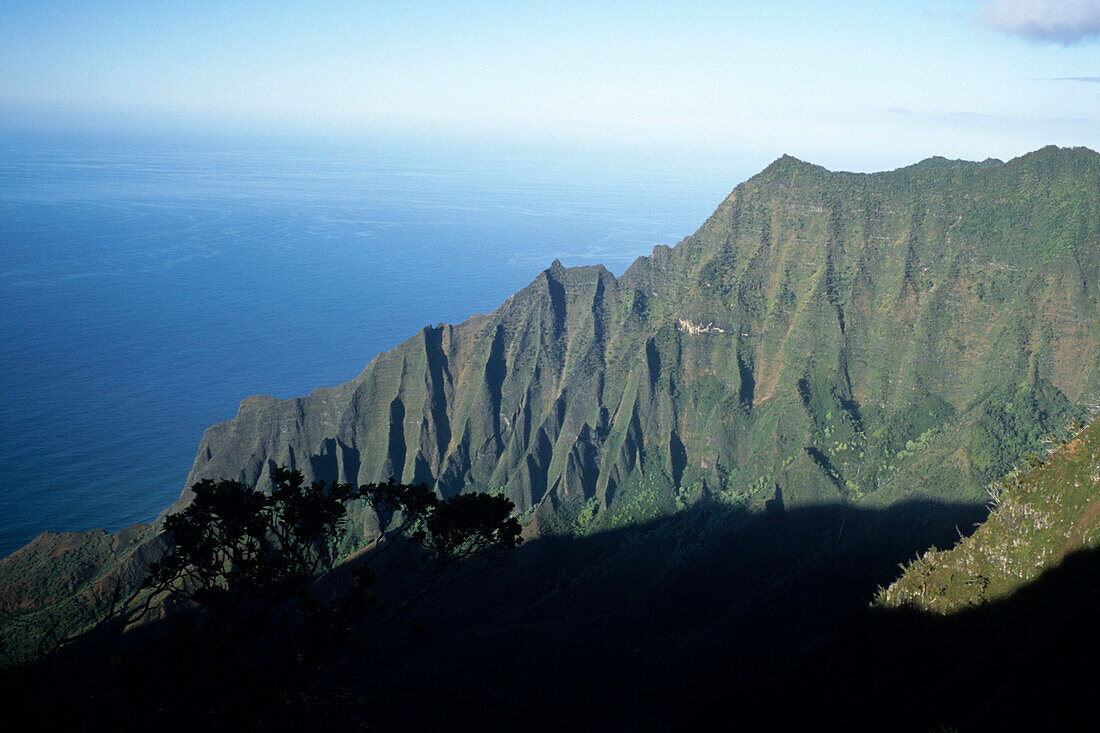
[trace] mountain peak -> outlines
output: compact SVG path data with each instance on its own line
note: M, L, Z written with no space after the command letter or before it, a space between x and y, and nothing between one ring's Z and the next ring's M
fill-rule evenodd
M1014 159L1012 163L1053 162L1095 161L1100 158L1100 154L1084 146L1068 147L1059 147L1052 144L1028 153Z
M817 176L830 173L827 168L807 162L785 153L757 175L756 178L788 181L808 175Z
M952 167L965 164L972 165L972 162L959 159L952 159L937 155L926 158L915 164L915 167L924 168L933 168Z

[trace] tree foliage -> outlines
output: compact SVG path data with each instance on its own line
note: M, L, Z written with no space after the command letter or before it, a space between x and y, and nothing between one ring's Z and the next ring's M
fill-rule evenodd
M209 619L240 639L267 632L301 630L309 633L338 622L346 628L358 621L354 611L377 605L379 596L367 590L377 574L373 564L385 549L401 544L423 561L424 584L397 607L400 612L431 590L455 566L474 557L496 557L520 544L520 524L511 515L514 504L505 497L480 493L460 494L444 502L424 484L378 483L354 487L345 483L315 481L308 485L301 472L275 466L270 473L275 488L268 494L233 480L196 482L193 501L181 512L166 518L165 527L173 545L167 557L151 566L146 585L157 597L165 594L194 602ZM332 573L338 557L336 549L346 524L347 506L354 501L364 501L377 519L379 534L340 592L331 589L329 599L322 600L318 589Z
M193 485L194 499L183 511L165 519L165 530L171 535L172 549L165 559L152 565L146 584L155 594L166 593L190 600L201 607L215 619L241 633L265 628L277 610L291 602L302 608L310 607L310 590L321 571L330 570L334 561L333 542L338 537L346 511L345 505L355 493L348 485L315 482L307 487L301 473L278 468L271 470L275 489L269 494L246 487L238 481L226 480L215 482L208 479Z
M106 616L78 634L65 636L48 629L41 635L50 648L40 652L34 671L12 670L0 682L27 677L28 704L49 705L57 722L91 728L132 727L165 717L207 727L214 718L225 728L301 729L302 725L343 728L360 727L370 708L355 695L317 679L323 669L357 658L369 659L378 642L402 632L398 623L417 601L443 585L489 567L522 541L512 502L501 496L473 492L442 500L424 484L379 483L356 486L333 482L306 482L300 471L272 468L273 489L266 493L233 480L205 480L193 485L193 501L163 523L169 551L149 567L148 575L136 592L118 587ZM369 511L350 515L375 519L373 542L349 559L340 543L354 502ZM159 616L171 623L139 625Z

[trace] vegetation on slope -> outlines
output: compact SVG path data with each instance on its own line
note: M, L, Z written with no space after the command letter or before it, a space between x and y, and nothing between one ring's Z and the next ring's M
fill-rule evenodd
M455 326L431 327L374 360L356 380L297 400L247 399L235 419L208 429L188 482L230 476L254 483L272 463L296 466L312 478L362 483L388 479L429 482L445 496L465 490L501 489L540 533L605 530L677 511L708 497L758 512L781 493L786 506L864 503L877 507L919 497L981 504L985 485L1100 393L1100 291L1100 155L1084 149L1045 148L1007 163L931 160L890 173L836 173L786 157L735 189L697 233L671 248L659 247L617 279L601 267L564 269L557 262L495 311ZM365 540L374 530L365 516L358 535Z
M746 722L749 727L803 729L841 725L853 730L980 731L1079 729L1094 713L1095 681L1090 673L1100 650L1095 624L1100 605L1100 422L1085 427L1077 422L1047 441L1048 451L1028 455L1020 467L989 486L992 511L970 536L960 537L951 550L929 549L903 566L903 575L878 593L874 605L840 625L832 638L787 673L750 696L757 714ZM801 699L797 707L783 704L796 689Z
M94 626L118 597L127 597L143 580L149 563L162 556L167 546L163 537L156 537L151 526L138 524L111 535L103 531L59 533L44 533L26 546L0 561L0 667L40 656L65 638Z
M1075 553L1100 547L1100 421L1086 427L1072 425L1066 437L1051 438L1053 450L1047 455L1029 454L1022 467L990 485L992 512L978 529L949 550L930 549L906 565L902 576L878 595L877 602L885 608L903 607L939 613L951 613L1008 597Z
M501 491L514 503L530 534L578 536L625 528L700 507L721 507L732 531L755 513L823 506L876 512L906 501L936 500L957 509L933 520L948 529L985 503L984 487L1100 395L1100 171L1100 155L1084 149L1045 148L1007 163L930 160L889 173L839 174L786 157L735 189L696 233L673 248L658 247L617 279L601 267L565 268L557 262L491 314L474 316L463 324L432 326L372 361L357 379L292 401L250 396L234 418L205 433L187 485L225 478L263 487L272 466L286 465L320 481L428 483L444 499L462 492ZM80 610L75 582L59 595L52 586L78 566L80 583L95 581L143 543L92 535L86 549L49 556L55 539L46 536L0 565L0 601L21 615L31 606L41 614L58 603ZM363 507L351 507L342 554L352 554L379 534L377 518ZM174 510L192 499L186 490Z

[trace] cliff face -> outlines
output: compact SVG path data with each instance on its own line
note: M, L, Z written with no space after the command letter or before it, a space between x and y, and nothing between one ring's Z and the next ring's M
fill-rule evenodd
M504 491L542 531L580 531L638 521L707 498L751 509L837 502L886 504L915 495L972 502L1042 434L1063 424L1099 391L1100 155L1088 150L1047 148L1009 162L970 163L937 159L878 175L835 173L786 157L735 189L698 231L673 248L658 247L617 279L602 267L564 268L557 262L495 311L458 324L429 327L375 360L354 381L286 402L257 396L244 401L236 418L207 429L188 481L226 477L263 484L269 465L296 466L312 477L361 483L388 479L431 483L446 496L470 487Z
M785 156L734 190L697 232L672 248L660 246L617 278L601 267L564 268L557 262L494 311L457 325L429 327L371 362L356 380L290 401L250 396L233 419L207 429L188 480L232 478L263 486L271 465L288 465L322 480L429 482L445 496L471 488L503 491L514 500L531 533L583 535L605 528L654 526L676 541L633 550L667 555L667 570L642 574L663 588L691 553L700 567L735 566L764 587L797 565L803 578L840 549L887 559L880 547L921 547L986 502L985 487L1038 445L1041 438L1085 413L1100 393L1100 157L1089 150L1047 148L1006 163L929 160L894 172L869 174L834 173ZM135 587L148 563L167 546L154 527L138 526L113 537L100 532L44 536L0 563L0 610L12 619L0 639L60 620L74 631L92 620L115 588ZM788 535L775 523L768 544L738 532L748 516L800 508ZM376 531L363 512L351 511L348 552ZM707 554L701 526L730 538L721 554ZM666 527L646 520L696 504ZM622 568L612 562L596 575L608 587ZM757 586L738 580L724 608ZM170 512L190 500L186 490Z

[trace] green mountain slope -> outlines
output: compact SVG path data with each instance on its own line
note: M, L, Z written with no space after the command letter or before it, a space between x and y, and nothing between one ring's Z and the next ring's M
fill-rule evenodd
M826 641L774 681L745 696L746 706L761 713L746 726L783 730L841 727L851 730L973 731L1076 730L1094 714L1094 678L1088 673L1100 652L1100 640L1095 629L1100 603L1100 420L1083 429L1079 422L1050 440L1049 451L1028 456L1023 466L990 487L992 511L971 535L959 538L950 550L927 549L903 566L903 575L878 593L875 604L834 627ZM800 705L786 705L793 689L799 691ZM714 704L729 708L728 698Z
M1072 554L1100 547L1100 422L1095 422L1042 458L1035 454L1028 457L1029 471L1012 473L991 488L994 509L979 529L944 552L934 547L908 564L902 576L878 595L878 604L887 608L901 607L947 614L1009 597Z
M51 643L94 625L103 610L138 586L144 578L149 562L162 557L168 546L165 536L155 534L151 525L135 524L112 535L100 530L82 532L44 533L19 550L0 560L0 666L36 656L40 641L48 651Z
M872 174L835 173L785 156L735 189L694 235L639 259L618 279L602 267L564 268L557 262L490 314L474 316L462 324L430 327L373 360L355 380L292 400L249 397L235 418L207 429L187 482L226 478L263 485L273 464L299 468L312 478L364 483L388 479L429 482L445 496L472 488L506 492L533 534L583 536L708 507L732 532L760 512L782 510L829 518L821 536L846 545L862 536L851 521L895 506L926 507L906 514L926 539L985 504L985 487L1054 430L1083 414L1100 392L1100 157L1090 150L1048 147L1006 163L930 160L896 171ZM51 556L49 537L0 563L0 613L50 615L82 588L153 550L154 528L140 528L138 545L85 534L95 559L71 575L71 551ZM347 551L353 551L376 530L365 512L352 512ZM69 574L74 581L70 595L57 596L55 579ZM863 551L888 541L867 529Z
M697 232L673 248L658 247L617 279L601 267L565 269L556 263L495 311L456 325L431 327L374 360L354 381L287 402L257 396L244 401L237 417L207 430L188 482L226 476L263 483L269 465L292 464L319 478L364 482L389 478L433 483L445 495L470 487L502 489L541 532L582 531L637 522L708 498L753 510L776 498L789 507L834 502L880 505L920 496L980 503L985 485L1098 392L1100 236L1100 156L1089 150L1050 147L1006 163L929 160L897 171L873 174L835 173L785 156L736 189Z

